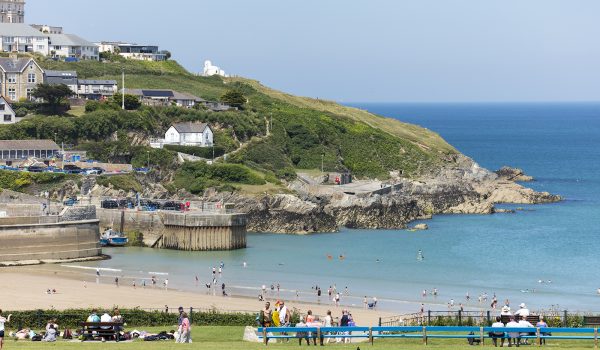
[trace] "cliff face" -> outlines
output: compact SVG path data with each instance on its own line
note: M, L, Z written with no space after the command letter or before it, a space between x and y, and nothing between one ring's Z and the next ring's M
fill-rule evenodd
M220 193L218 198L236 204L236 209L248 214L248 230L258 232L299 233L332 232L342 227L378 229L387 228L404 228L412 220L430 217L434 214L447 213L490 214L494 212L494 204L499 203L534 204L560 201L561 197L544 192L537 192L505 179L479 166L468 158L459 156L454 166L441 168L437 173L428 175L416 181L403 179L392 181L373 191L349 192L347 188L321 185L309 185L298 181L290 185L297 195L288 194L266 195L253 197L236 194L224 195Z

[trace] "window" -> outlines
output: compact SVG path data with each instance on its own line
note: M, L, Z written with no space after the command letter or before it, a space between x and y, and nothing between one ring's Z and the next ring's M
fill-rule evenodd
M4 103L0 103L0 111L4 111L5 109L5 104Z
M34 99L32 95L33 91L33 88L27 88L26 91L27 95L27 99L29 100L33 100Z
M12 120L12 115L10 114L4 114L4 122L11 122Z
M44 45L37 45L37 51L44 51L45 47Z
M10 88L9 87L8 92L9 99L14 100L12 101L16 100L16 89L14 88Z
M28 83L35 83L36 81L36 77L35 73L29 73L28 76Z
M17 75L15 74L9 74L8 73L7 78L8 83L16 83L17 79Z

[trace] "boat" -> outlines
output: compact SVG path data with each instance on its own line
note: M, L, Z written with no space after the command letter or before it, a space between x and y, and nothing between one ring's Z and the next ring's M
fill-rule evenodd
M123 233L115 231L111 229L107 229L102 235L100 238L100 245L103 246L123 246L127 244L128 243L128 239Z

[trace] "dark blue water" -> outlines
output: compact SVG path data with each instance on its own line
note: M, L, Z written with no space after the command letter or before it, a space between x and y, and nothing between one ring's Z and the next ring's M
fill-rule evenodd
M486 168L496 169L504 165L519 167L538 180L526 186L563 195L567 200L557 204L530 206L514 214L476 215L440 215L427 222L431 229L423 232L410 232L403 230L343 230L339 233L305 236L262 234L251 234L248 238L248 249L231 252L180 252L133 248L110 251L114 259L98 263L106 267L121 268L125 273L137 278L148 277L147 271L165 271L170 273L170 286L192 289L195 274L205 283L210 279L210 269L222 260L227 264L222 280L239 293L254 295L262 284L279 283L291 299L299 289L301 299L316 300L309 286L317 284L325 288L335 283L340 290L347 285L352 296L341 300L349 304L360 304L364 295L377 296L383 308L414 312L422 300L432 309L442 308L451 298L463 303L467 291L475 300L480 293L496 294L501 302L508 297L513 305L524 302L534 309L557 307L572 310L600 311L600 297L595 292L600 286L600 271L597 267L600 240L600 104L356 104L360 108L422 126L437 132L458 149ZM421 290L437 288L440 294L437 299L420 297ZM423 249L424 261L416 261L418 249ZM335 257L345 254L346 260L327 259L327 254ZM488 306L477 302L470 301L469 307ZM248 268L241 268L245 260Z

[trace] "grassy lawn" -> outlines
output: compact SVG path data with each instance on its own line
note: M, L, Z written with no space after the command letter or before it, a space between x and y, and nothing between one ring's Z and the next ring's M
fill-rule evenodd
M174 343L174 341L146 342L138 340L128 343L107 343L103 345L99 342L81 342L59 341L55 343L48 343L25 341L16 342L10 339L5 339L5 349L95 349L102 348L135 350L142 349L179 349L183 347L198 349L223 349L242 350L265 349L263 343L251 343L242 341L244 327L234 326L192 326L193 344L182 345ZM376 340L373 346L368 343L342 344L326 344L326 346L338 349L371 349L375 350L382 349L405 349L409 350L426 349L457 349L470 348L466 340L432 339L426 347L419 339L393 340ZM593 341L569 340L553 340L548 342L546 346L555 349L593 349ZM299 347L296 339L292 339L289 343L278 344L271 343L265 348L272 349L294 349ZM169 330L174 327L139 327L136 329L158 332L162 330ZM485 348L493 348L491 341L486 340ZM524 346L524 349L537 347L534 345ZM472 346L473 350L479 346Z

